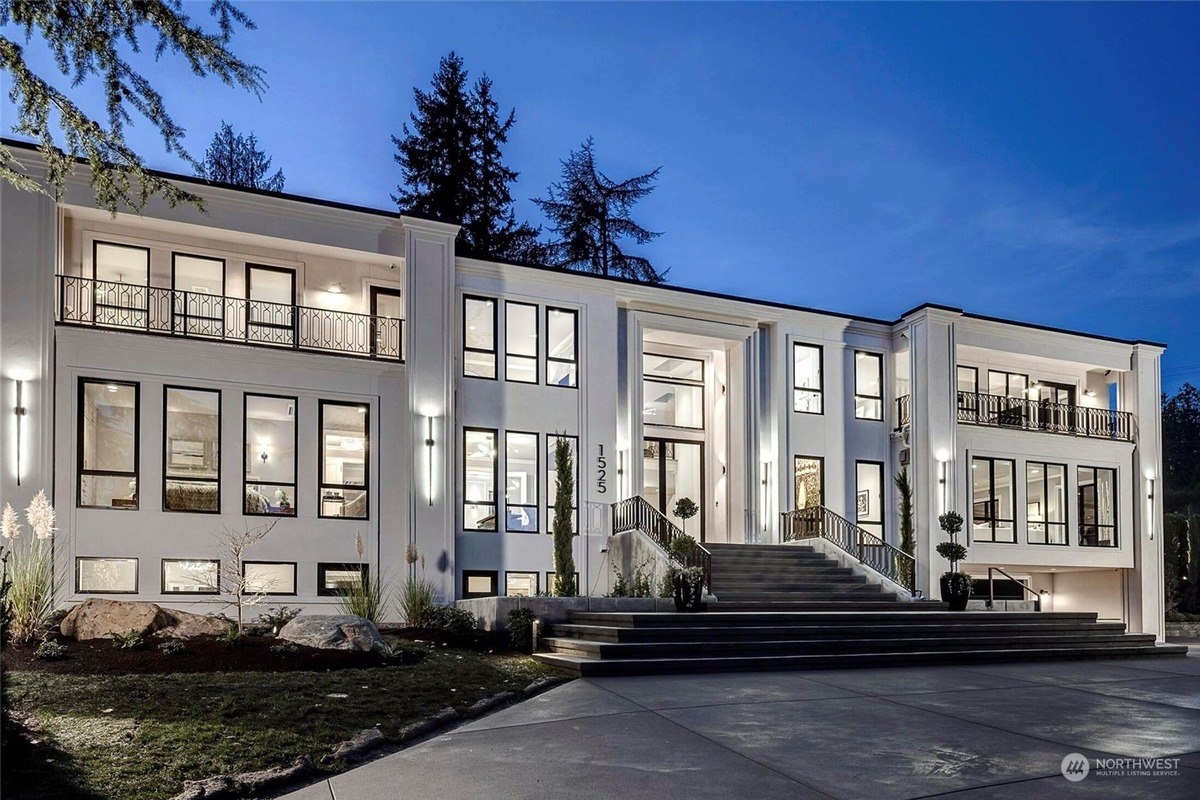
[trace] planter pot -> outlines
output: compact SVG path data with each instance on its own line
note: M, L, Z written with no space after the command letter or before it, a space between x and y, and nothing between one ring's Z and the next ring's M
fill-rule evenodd
M943 575L940 579L940 585L942 601L948 604L950 611L964 611L966 608L971 596L971 591L968 583L965 587L959 586L952 586L949 575ZM963 589L963 591L955 591L958 589Z
M700 581L691 582L680 576L676 576L673 580L673 598L676 611L681 613L700 611L702 606L703 586Z

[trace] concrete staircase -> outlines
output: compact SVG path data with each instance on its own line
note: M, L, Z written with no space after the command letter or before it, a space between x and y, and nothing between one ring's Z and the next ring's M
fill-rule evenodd
M1127 634L1122 623L1098 622L1095 613L948 612L942 603L904 601L813 549L805 546L705 545L712 553L712 593L718 598L704 613L572 613L566 622L550 626L542 640L538 660L585 676L663 673L831 668L911 664L987 663L1033 659L1064 659L1186 655L1187 647L1155 645L1153 635Z

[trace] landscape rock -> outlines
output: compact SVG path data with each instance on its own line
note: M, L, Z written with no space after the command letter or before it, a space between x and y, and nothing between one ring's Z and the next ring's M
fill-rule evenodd
M454 707L448 707L434 715L410 724L401 729L395 738L401 742L408 742L415 738L419 737L445 726L457 720L460 715Z
M327 763L338 760L352 761L357 759L385 743L386 739L383 733L377 728L370 728L362 731L350 739L343 742L336 746L331 754L321 760Z
M168 624L157 632L156 636L184 639L193 638L199 636L219 636L227 633L230 627L230 622L218 616L196 614L173 609L164 609L168 617Z
M471 717L475 717L486 713L506 704L513 700L518 696L513 692L505 691L482 699L470 706L466 712L466 716Z
M163 608L153 603L121 601L97 598L91 598L76 606L63 620L60 625L61 635L79 640L107 638L110 634L126 634L133 630L143 637L169 624L169 616Z
M375 625L365 618L352 615L299 615L289 622L277 633L277 638L299 645L321 649L329 649L371 651L385 645Z

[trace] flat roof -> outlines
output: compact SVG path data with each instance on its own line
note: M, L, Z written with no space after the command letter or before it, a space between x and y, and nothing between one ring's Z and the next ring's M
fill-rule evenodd
M466 258L558 273L563 273L624 284L678 292L696 296L740 302L785 310L803 312L892 327L911 314L926 309L937 309L959 314L966 318L999 323L1036 330L1131 345L1142 344L1165 348L1167 344L1139 339L1133 340L969 312L961 308L928 302L919 305L890 320L793 304L676 285L650 284L628 278L564 269L541 264L483 257L465 252L459 253ZM346 211L396 219L406 216L449 224L461 224L461 221L398 210L393 211L291 193L253 188L150 168L145 168L153 175L167 180L217 188ZM0 144L39 153L39 147L34 143L0 136ZM86 164L85 158L75 158L77 163Z

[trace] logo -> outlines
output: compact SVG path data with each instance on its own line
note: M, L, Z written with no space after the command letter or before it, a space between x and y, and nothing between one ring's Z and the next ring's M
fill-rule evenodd
M1087 758L1081 754L1077 753L1070 753L1062 759L1061 766L1062 775L1069 781L1074 782L1082 781L1089 774L1090 768L1090 764Z

